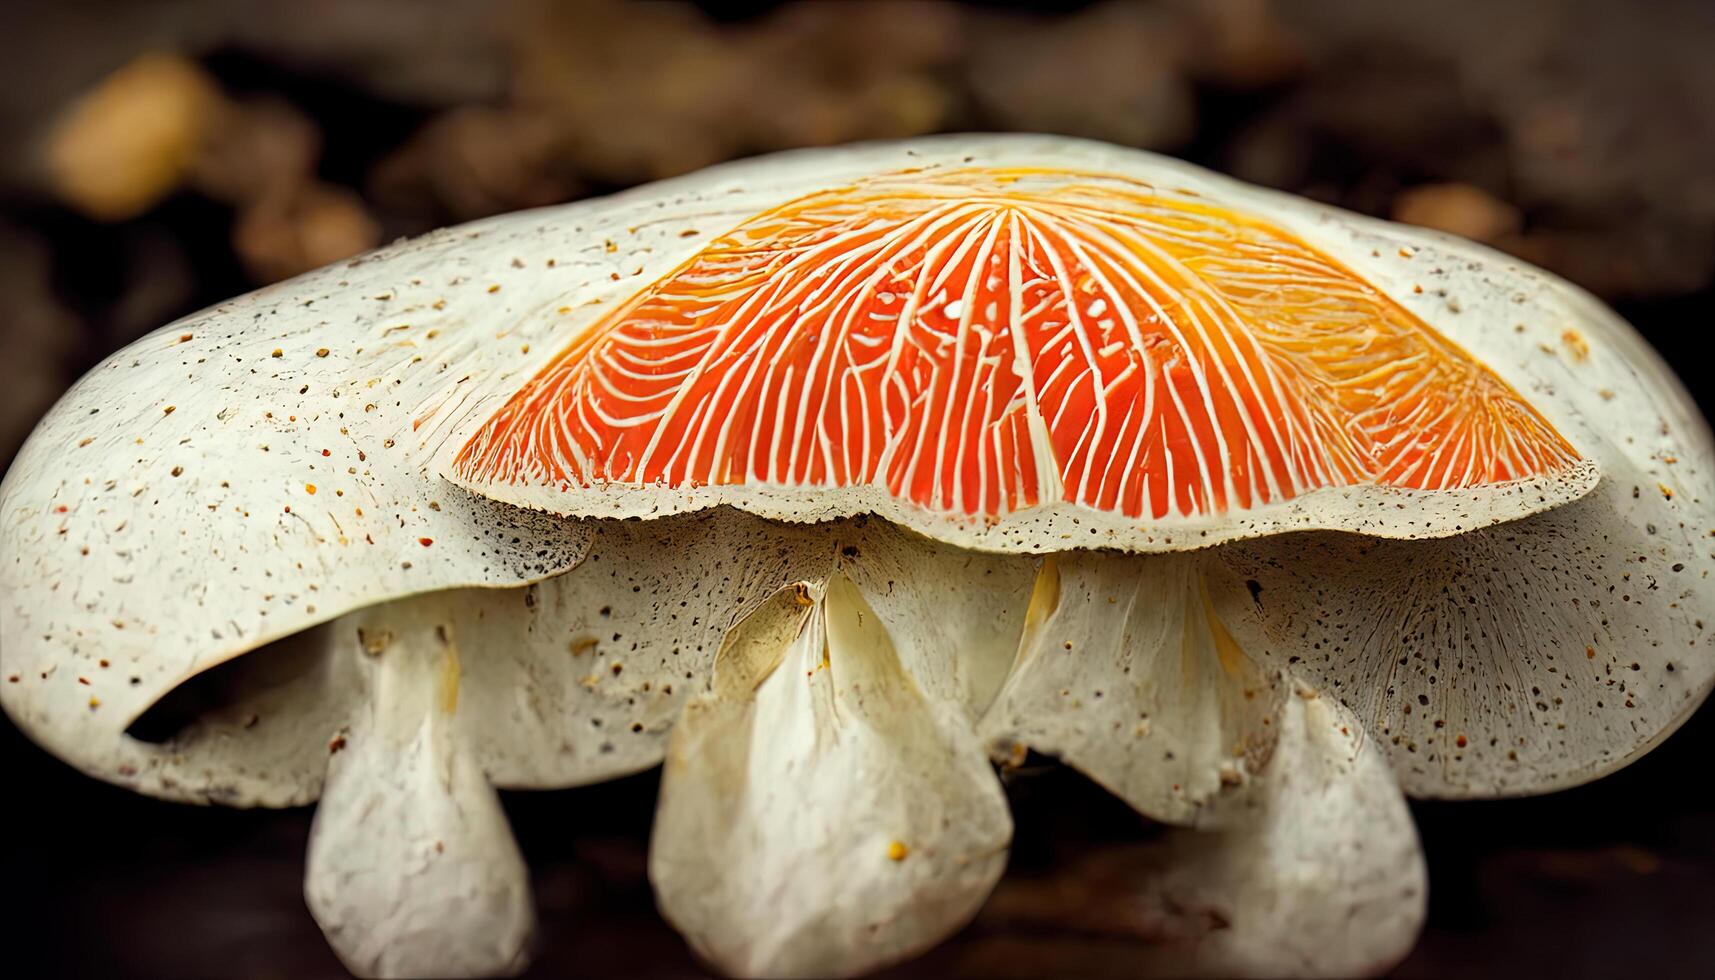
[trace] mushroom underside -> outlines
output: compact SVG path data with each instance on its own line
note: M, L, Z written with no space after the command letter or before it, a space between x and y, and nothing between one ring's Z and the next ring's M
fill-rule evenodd
M1030 749L1062 758L1151 818L1185 828L1131 857L1130 908L1218 910L1219 937L1200 927L1153 929L1164 971L1341 973L1383 966L1408 948L1421 918L1421 868L1399 787L1432 794L1460 773L1465 794L1522 791L1617 766L1658 739L1708 688L1707 658L1650 661L1683 686L1647 688L1582 654L1590 677L1566 675L1558 652L1590 627L1565 607L1605 617L1614 656L1644 658L1667 644L1622 645L1642 615L1693 632L1698 593L1682 590L1654 608L1599 592L1605 563L1634 543L1612 489L1566 509L1446 542L1379 542L1322 533L1167 557L1079 551L1043 559L970 553L874 519L790 526L724 510L652 521L592 521L589 553L573 572L524 588L436 593L374 607L222 668L235 695L154 744L127 738L130 771L101 774L164 796L272 806L322 799L311 850L309 901L348 964L364 973L412 973L394 950L424 931L474 953L468 973L506 971L519 963L531 925L525 876L491 788L583 785L667 762L650 869L665 913L712 964L740 974L858 973L926 949L974 916L1003 868L1011 824L989 759L1006 766ZM1429 782L1414 753L1333 668L1305 623L1333 623L1333 602L1376 619L1367 657L1396 635L1395 661L1424 637L1461 640L1454 678L1508 671L1514 685L1585 684L1591 699L1665 705L1649 724L1561 735L1538 752L1473 753ZM1440 739L1511 738L1517 708L1502 698L1470 698ZM1441 675L1397 670L1391 704L1451 690ZM453 915L457 903L401 904L384 896L459 894L486 914ZM380 826L353 813L411 813L381 847L368 840ZM1364 916L1340 918L1340 899L1367 895ZM1608 527L1604 551L1568 528ZM1503 633L1489 623L1529 624L1530 634Z

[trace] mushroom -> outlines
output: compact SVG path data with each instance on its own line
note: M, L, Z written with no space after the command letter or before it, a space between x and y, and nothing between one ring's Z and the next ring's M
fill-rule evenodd
M1173 974L1345 974L1383 969L1409 949L1424 916L1425 871L1403 796L1490 796L1541 791L1601 776L1650 748L1696 708L1715 678L1711 434L1669 371L1615 315L1565 283L1473 244L1350 215L1143 153L1065 138L960 136L785 154L722 167L603 199L445 230L224 304L146 337L91 371L42 422L0 486L2 706L41 745L92 775L172 800L283 807L318 800L305 888L310 910L354 973L504 974L523 965L532 923L526 873L493 787L570 787L664 765L649 870L663 913L713 966L739 974L856 974L921 952L976 916L1003 869L1012 827L996 772L1037 751L1060 758L1173 831L1113 869L1130 909L1154 923L1142 966Z

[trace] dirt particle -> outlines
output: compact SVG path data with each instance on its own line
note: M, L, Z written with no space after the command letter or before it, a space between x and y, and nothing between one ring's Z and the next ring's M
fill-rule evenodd
M383 629L371 631L359 628L357 632L360 647L369 657L380 657L393 642L394 636L391 630Z

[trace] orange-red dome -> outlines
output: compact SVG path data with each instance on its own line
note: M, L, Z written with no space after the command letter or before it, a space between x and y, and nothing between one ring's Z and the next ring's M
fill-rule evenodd
M1268 222L1124 178L1049 170L967 169L888 174L798 199L749 219L595 324L510 399L462 449L452 475L467 485L573 489L613 484L677 489L748 484L787 488L877 486L926 510L982 520L1061 501L1142 521L1217 516L1290 500L1317 488L1371 486L1429 490L1465 489L1558 473L1579 461L1574 448L1503 380L1355 274Z

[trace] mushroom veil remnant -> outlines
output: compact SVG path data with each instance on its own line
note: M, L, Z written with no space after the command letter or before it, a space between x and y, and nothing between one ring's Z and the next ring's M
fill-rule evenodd
M450 228L230 301L143 338L94 369L44 419L0 485L0 705L40 745L91 775L162 798L243 806L317 804L304 886L310 911L353 973L503 975L525 965L534 921L526 866L494 789L574 787L662 765L649 871L662 913L715 969L742 975L856 975L925 951L975 917L1004 869L1013 827L997 772L1038 751L1077 769L1170 831L1114 868L1149 940L1139 967L1167 975L1344 975L1384 970L1411 948L1428 887L1405 796L1460 798L1536 793L1601 777L1651 748L1694 711L1715 679L1715 445L1683 388L1629 327L1575 287L1479 246L1322 207L1142 152L1048 136L959 136L766 156L597 200Z

